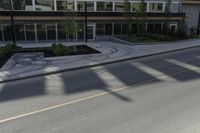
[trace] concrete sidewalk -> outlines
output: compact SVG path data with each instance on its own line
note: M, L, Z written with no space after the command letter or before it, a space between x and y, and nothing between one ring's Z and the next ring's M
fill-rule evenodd
M56 57L46 58L43 57L43 53L33 53L15 54L0 70L0 82L4 82L9 81L33 77L60 72L64 71L73 70L94 66L105 64L131 59L143 57L158 54L174 51L200 46L200 39L193 40L184 41L176 42L171 42L167 44L145 45L128 45L112 42L89 42L87 45L101 52L100 54L85 55L71 56ZM26 47L30 47L47 46L52 45L49 43L44 44L20 44L21 46ZM71 45L70 43L65 45Z

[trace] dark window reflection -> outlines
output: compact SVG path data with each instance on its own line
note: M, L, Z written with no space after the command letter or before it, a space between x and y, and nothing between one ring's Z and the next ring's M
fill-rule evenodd
M26 40L33 41L35 41L35 33L34 24L27 24L25 25L26 31Z
M38 40L46 40L47 39L46 36L47 38L46 33L46 25L44 24L37 24L37 34Z

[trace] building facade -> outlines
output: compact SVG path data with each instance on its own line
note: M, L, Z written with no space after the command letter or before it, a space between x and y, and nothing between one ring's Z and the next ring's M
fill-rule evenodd
M141 11L140 6L141 0L0 0L0 42L7 42L12 41L12 37L11 33L13 32L17 42L33 42L56 41L56 42L63 41L84 41L87 36L88 41L92 41L113 36L117 36L137 33L136 23L145 19L146 27L146 32L151 33L161 33L163 30L163 25L166 21L170 21L170 29L176 31L177 27L177 23L187 17L187 23L192 26L197 27L197 23L198 17L191 17L191 13L194 16L198 15L199 11L195 14L190 10L197 4L192 4L185 0L183 3L183 0L172 0L169 7L170 11L166 12L166 6L169 4L167 0L145 0L144 2L145 18L136 17L136 14ZM73 32L69 32L67 28L66 24L71 22L76 24ZM199 6L197 6L194 11L199 10ZM13 18L13 26L11 22ZM131 22L131 28L130 25L130 20ZM127 4L129 8L126 7Z

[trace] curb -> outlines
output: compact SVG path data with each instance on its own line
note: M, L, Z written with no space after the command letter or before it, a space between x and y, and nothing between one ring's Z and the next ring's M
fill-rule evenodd
M42 76L50 75L59 73L71 71L76 70L83 69L87 68L94 67L102 65L106 65L120 62L123 62L136 59L142 59L142 58L154 56L159 55L171 53L180 51L192 49L198 47L200 47L200 44L199 46L195 46L183 48L172 50L167 51L163 52L160 52L147 55L140 56L136 57L132 57L124 59L122 59L114 61L106 62L92 65L82 66L74 68L65 69L52 72L42 73L44 74L39 74L23 77L11 79L0 81L0 83L4 83L16 81L26 79L34 78Z
M162 41L164 42L148 42L150 43L146 42L140 43L135 43L124 40L119 38L113 37L112 40L118 43L122 43L128 45L133 45L131 46L135 45L133 46L146 45L161 45L164 44L162 45L167 44L170 42ZM191 39L187 39L175 41L172 41L169 43L182 43L191 41L200 40L200 38L195 38Z

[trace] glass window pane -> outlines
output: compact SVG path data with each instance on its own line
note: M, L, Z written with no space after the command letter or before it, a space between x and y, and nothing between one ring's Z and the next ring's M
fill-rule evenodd
M55 24L47 24L47 39L50 40L56 40L56 32L55 27L56 29Z
M88 3L87 1L87 11L89 12L93 12L94 10L94 2L89 1Z
M32 1L33 0L13 0L13 6L14 10L31 10L29 11L33 10Z
M10 10L10 1L8 0L0 0L0 10Z
M163 3L150 3L149 6L149 11L152 12L156 12L159 11L157 12L163 11Z
M121 24L114 24L114 34L117 35L121 35Z
M96 24L96 35L104 35L104 24Z
M12 36L11 33L12 35L12 30L11 25L3 25L3 31L4 37L4 41L11 41L12 40Z
M147 24L147 33L153 33L154 31L154 24Z
M46 25L44 24L37 24L37 34L38 40L46 40Z
M112 35L112 24L105 24L105 35Z
M85 10L84 6L85 8L84 3L83 1L78 1L77 4L77 10L80 11L84 11Z
M73 11L74 9L74 2L72 1L57 1L57 10L62 10Z
M84 39L84 25L85 24L81 23L77 25L78 27L78 31L77 29L78 33L78 39L79 41L83 41Z
M154 28L155 33L161 33L162 31L162 25L160 24L155 24L155 30Z
M105 2L105 11L112 11L113 9L113 3L111 2Z
M127 24L122 24L122 34L124 35L128 35L129 33L128 34L129 30L129 25Z
M106 2L97 2L97 11L104 11L104 3Z
M132 3L132 7L131 5L132 11L140 11L140 3Z
M66 30L65 26L66 27L65 25L60 23L61 24L58 24L57 28L58 26L58 40L66 40L66 33L65 28Z
M97 2L97 11L112 11L112 2Z
M15 25L15 32L16 40L23 41L25 40L25 36L24 25L20 24L22 25Z
M136 24L132 24L131 27L131 34L137 34L137 25Z
M26 40L33 41L35 41L35 33L34 24L27 24L25 25L26 31Z
M54 10L54 1L52 0L35 0L36 8L36 10L39 10L50 11Z
M122 2L116 2L115 5L115 11L124 11L124 3Z

